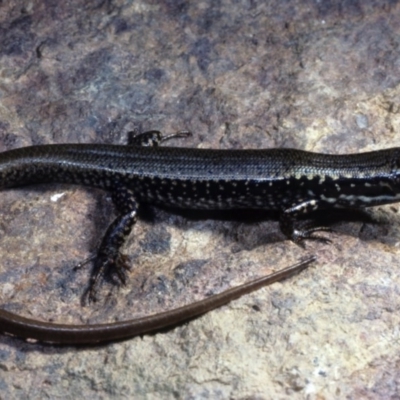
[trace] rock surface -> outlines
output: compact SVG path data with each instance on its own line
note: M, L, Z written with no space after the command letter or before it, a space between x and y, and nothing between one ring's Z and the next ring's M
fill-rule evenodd
M276 220L191 218L152 208L137 224L125 250L134 265L128 285L113 295L110 301L82 308L79 303L90 273L87 267L74 273L73 266L90 255L108 224L113 210L110 198L101 191L62 185L39 186L3 191L0 209L0 296L2 307L35 318L70 323L91 323L126 319L176 307L284 267L309 254L316 254L319 261L300 275L258 291L191 322L160 333L93 348L59 347L26 342L4 335L0 336L0 387L3 398L54 398L217 399L263 399L398 398L400 390L400 272L400 221L398 204L370 210L373 221L338 221L329 237L334 245L308 243L305 251L281 236ZM127 131L157 129L167 133L189 128L194 137L173 145L208 148L292 147L329 153L350 153L400 146L400 6L396 0L336 1L206 1L200 2L170 1L31 1L21 8L21 2L13 0L0 3L0 151L33 144L62 143L124 143Z

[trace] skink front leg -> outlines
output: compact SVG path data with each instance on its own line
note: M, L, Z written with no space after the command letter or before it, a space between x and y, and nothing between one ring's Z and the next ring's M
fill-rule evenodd
M311 224L306 224L301 226L298 222L296 223L298 216L306 214L316 210L322 206L322 203L314 199L312 200L306 201L286 209L280 214L280 229L288 238L299 244L304 240L316 240L325 243L330 243L331 241L327 238L313 234L320 231L331 231L330 227L319 226L315 226Z

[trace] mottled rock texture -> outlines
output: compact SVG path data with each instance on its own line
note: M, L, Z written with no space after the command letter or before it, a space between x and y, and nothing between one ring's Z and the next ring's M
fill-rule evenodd
M0 389L3 398L28 398L243 399L269 399L398 398L400 390L400 218L397 204L371 210L372 222L360 219L338 222L329 236L333 244L308 243L305 250L288 241L279 233L277 220L245 216L239 220L181 215L155 209L144 212L125 250L134 265L128 285L106 302L82 308L79 303L90 273L88 267L74 273L73 266L91 254L110 220L113 209L110 198L100 191L61 185L39 186L2 191L0 207L0 300L3 307L34 318L77 323L89 323L124 319L181 305L283 267L308 254L318 254L318 263L300 275L256 292L189 323L164 332L95 348L58 347L31 343L0 335ZM85 143L124 143L127 131L157 129L167 133L189 128L194 137L173 143L180 146L226 148L292 147L331 153L359 152L400 145L400 6L397 0L282 1L103 1L11 0L0 2L0 151L33 144L78 142Z

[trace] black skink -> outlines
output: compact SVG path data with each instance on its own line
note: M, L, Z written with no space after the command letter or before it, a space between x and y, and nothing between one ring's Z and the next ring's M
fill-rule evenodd
M185 132L163 138L158 131L150 131L131 137L128 145L73 144L33 146L0 153L0 187L6 188L37 183L53 182L79 184L109 190L118 213L117 217L107 230L95 259L89 298L94 300L99 280L105 273L114 273L123 284L126 280L127 262L120 249L135 223L138 206L142 203L193 209L237 209L242 208L279 210L280 214L280 226L283 233L297 243L305 239L327 240L313 234L327 228L311 226L299 226L295 219L300 215L318 209L345 208L360 208L400 201L400 149L396 148L360 154L346 155L328 155L289 149L239 150L213 150L166 147L158 147L158 144L173 137L188 136ZM229 291L179 309L141 319L121 323L78 327L37 322L0 310L0 330L20 336L61 343L83 343L105 341L151 331L203 313L257 287L258 283L250 282L249 286L239 286L234 295ZM270 283L308 265L314 258L264 278L263 284Z

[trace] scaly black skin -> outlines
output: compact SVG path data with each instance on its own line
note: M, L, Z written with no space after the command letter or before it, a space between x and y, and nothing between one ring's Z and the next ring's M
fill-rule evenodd
M296 242L308 239L327 240L313 234L318 231L327 229L323 227L296 227L296 217L317 209L346 208L360 208L400 201L399 165L400 149L396 148L360 154L346 155L328 155L288 149L242 150L217 150L165 147L157 147L161 142L174 137L184 137L189 134L185 132L163 138L158 130L131 136L128 146L89 144L74 144L35 146L8 151L0 154L0 186L4 188L48 182L70 183L101 188L111 192L118 215L107 231L98 249L89 291L89 299L94 301L100 276L111 272L119 282L125 283L128 265L120 250L136 221L137 208L143 203L191 209L237 209L242 208L276 210L280 212L280 226L283 233ZM58 337L54 332L65 325L47 324L25 319L0 310L0 329L9 333L41 340L69 343L87 342L85 334L89 327L74 327L74 334ZM108 328L114 324L104 324L92 338L91 342L106 341L122 337L120 333ZM149 331L149 320L139 330L135 320L126 322L132 329L124 337ZM167 320L174 311L179 322L193 316L187 309L167 311ZM304 268L314 259L309 259L291 268ZM228 295L224 299L225 303L232 298ZM265 278L267 283L275 276ZM212 298L206 300L212 305Z

